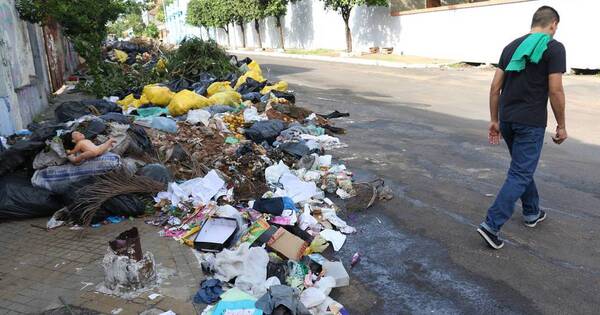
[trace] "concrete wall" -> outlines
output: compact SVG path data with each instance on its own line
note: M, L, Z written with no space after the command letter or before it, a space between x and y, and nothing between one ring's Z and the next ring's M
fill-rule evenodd
M590 39L590 27L594 22L600 9L600 1L582 0L534 0L520 2L446 10L398 16L390 16L388 7L358 7L353 11L350 23L355 51L367 51L370 46L393 47L395 53L466 61L496 63L502 48L513 39L528 32L532 14L540 5L550 5L557 9L561 15L561 21L556 39L564 43L567 49L568 67L600 69L600 42ZM344 25L340 15L335 12L325 10L320 0L303 0L288 6L288 13L285 19L285 33L286 48L296 48L313 49L322 48L343 50L345 46ZM280 45L274 20L270 18L261 22L263 47L276 48ZM189 31L189 26L179 28L169 28L170 39L184 38L186 32L198 34L199 30ZM249 47L256 47L254 27L248 23L246 35L246 42ZM237 47L241 46L241 31L236 26L232 31L232 44ZM178 5L184 22L186 9L182 4L188 0L175 0L174 6ZM216 37L220 44L227 45L225 33L218 29Z
M49 93L53 92L50 77L48 58L46 51L47 42L44 37L44 33L41 27L26 22L19 19L13 0L0 0L0 135L4 136L12 134L17 130L26 128L29 123L33 121L34 117L47 107L48 103L47 97ZM72 71L77 60L72 51L68 49L58 51L60 62L53 65L65 69L61 73ZM66 40L60 35L56 38L64 44Z

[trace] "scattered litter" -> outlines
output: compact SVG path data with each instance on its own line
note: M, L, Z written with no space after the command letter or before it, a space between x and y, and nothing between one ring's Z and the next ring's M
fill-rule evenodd
M148 295L148 297L150 300L154 300L161 296L161 294L155 293Z
M339 251L343 245L346 239L345 235L337 231L329 229L325 229L320 232L320 236L321 236L328 241L331 242L335 251Z
M116 314L120 314L123 310L123 308L119 308L111 310L111 314L116 315Z
M361 261L361 257L360 253L357 252L353 254L351 261L351 268L352 268Z

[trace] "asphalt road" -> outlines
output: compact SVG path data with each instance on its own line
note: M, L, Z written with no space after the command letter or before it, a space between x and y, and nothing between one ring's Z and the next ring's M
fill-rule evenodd
M359 233L349 237L339 255L347 264L355 251L362 254L363 260L351 270L351 286L334 290L333 296L355 314L598 314L600 309L600 127L597 121L600 110L600 78L568 77L565 81L568 103L568 125L572 138L562 146L553 145L548 132L542 158L536 175L542 206L548 213L548 219L533 229L523 226L518 204L514 217L505 225L502 235L507 244L500 252L488 249L475 231L503 181L509 162L506 146L487 145L487 91L492 72L488 70L405 70L264 57L257 57L267 77L287 80L297 96L297 105L325 113L335 109L351 113L351 117L337 120L337 126L347 127L348 133L340 138L350 146L334 153L361 179L382 178L392 186L396 196L394 200L349 216L349 221L359 229Z

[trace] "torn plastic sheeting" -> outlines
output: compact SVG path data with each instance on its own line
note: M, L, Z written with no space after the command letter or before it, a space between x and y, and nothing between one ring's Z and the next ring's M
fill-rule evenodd
M289 197L296 203L302 202L307 200L320 193L315 183L313 182L305 182L301 180L296 176L290 173L284 173L281 177L279 181L283 186L286 194Z
M265 170L265 178L268 184L275 184L279 182L283 174L291 172L289 168L283 161L279 161L279 163L268 167Z
M200 109L195 109L197 110L190 110L187 114L187 116L186 121L192 124L197 124L201 122L203 125L208 126L211 115L208 111Z
M317 220L311 215L310 206L309 204L305 204L304 207L302 214L301 213L298 220L299 222L299 228L303 230L305 230L309 228L314 228L319 226L319 224Z
M61 165L66 163L67 159L67 155L64 148L61 138L56 138L51 140L46 140L46 146L50 149L47 151L42 151L38 153L35 157L33 161L33 168L37 170L50 166L56 166Z
M321 210L323 217L336 227L338 230L345 234L349 234L357 232L356 231L355 227L350 226L342 219L338 217L334 209L330 208L321 208Z
M335 251L339 251L343 245L346 239L346 235L343 234L337 231L330 229L325 229L320 232L321 236L328 241L331 242Z
M191 179L181 184L173 182L168 184L168 190L165 192L161 192L156 196L155 201L158 202L163 199L169 199L172 205L176 205L185 200L192 199L194 205L203 204L207 204L224 187L225 183L219 176L215 170L211 170L205 177Z
M343 143L340 142L339 138L326 135L315 136L306 134L301 134L301 138L305 140L313 140L317 142L323 149L328 150L342 148L347 147L347 145Z
M216 254L214 262L215 278L224 281L228 281L235 278L235 287L236 287L256 297L263 295L265 291L264 283L267 278L267 266L269 259L267 252L262 247L255 247L249 248L250 244L246 243L242 243L238 248L233 250L225 249L221 252Z
M243 115L245 123L246 122L253 122L258 121L267 120L267 117L262 116L258 114L258 112L256 108L251 106L245 109Z

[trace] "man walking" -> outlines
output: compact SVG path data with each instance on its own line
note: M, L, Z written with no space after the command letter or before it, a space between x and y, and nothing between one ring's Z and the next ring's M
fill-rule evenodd
M567 140L565 121L565 98L562 82L562 75L566 70L566 55L564 46L552 38L556 32L560 18L556 10L548 6L542 6L534 13L530 33L515 40L506 46L503 51L491 85L490 96L490 108L491 120L489 128L489 140L491 144L498 144L502 136L505 140L512 160L506 179L493 204L488 210L486 219L477 230L490 247L496 249L502 248L504 243L498 236L500 229L513 214L515 203L521 199L525 226L534 227L546 218L547 214L539 208L539 196L533 176L541 154L547 120L547 103L549 97L553 112L557 122L556 133L552 138L557 145Z

